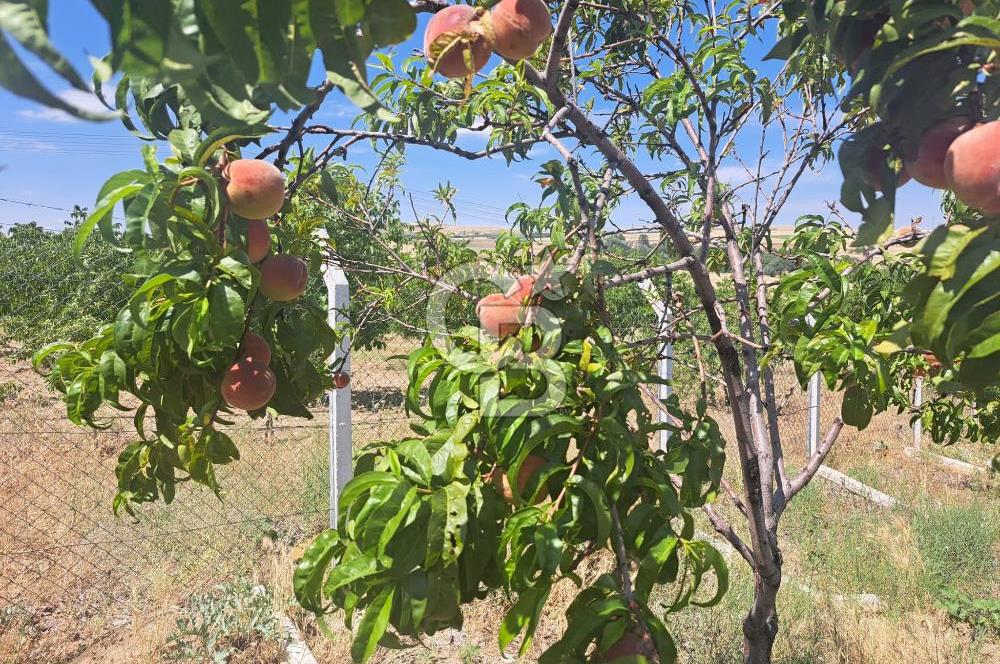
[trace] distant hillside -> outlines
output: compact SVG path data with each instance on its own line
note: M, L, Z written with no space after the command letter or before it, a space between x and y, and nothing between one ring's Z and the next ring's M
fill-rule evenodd
M468 241L472 249L479 250L493 247L499 234L509 230L507 226L487 225L461 225L457 226L444 226L443 231L451 237ZM618 235L628 246L639 247L645 245L654 245L660 241L660 233L646 230L628 230ZM777 247L792 233L793 227L789 226L774 226L772 230L772 240Z

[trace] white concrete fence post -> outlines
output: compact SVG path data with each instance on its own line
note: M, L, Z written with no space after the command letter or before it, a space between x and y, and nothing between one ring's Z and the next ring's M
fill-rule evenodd
M810 459L818 451L820 431L820 421L821 373L817 372L810 378L807 388L808 420L807 425L806 460ZM807 325L815 325L815 318L810 314L806 316Z
M919 410L923 403L923 387L924 381L923 376L916 376L914 380L913 399L913 406L915 410ZM912 424L912 447L919 450L922 446L922 439L923 435L921 418L917 417Z
M817 452L819 443L821 382L821 374L818 372L810 378L807 390L808 412L807 437L807 445L806 454L808 460Z
M660 300L652 281L648 280L638 283L658 320L658 334L665 336L671 333L669 322L671 311L668 301ZM660 378L673 381L673 369L674 347L672 341L666 339L660 349L660 360L658 364L658 374ZM659 449L665 452L668 448L671 432L667 430L661 430L659 438ZM658 396L661 401L669 398L672 393L672 385L659 385ZM667 413L660 408L659 413L659 422L664 423L669 421Z
M342 490L352 475L352 436L351 399L353 380L341 389L333 389L328 393L329 405L329 527L336 527L339 514L338 505ZM345 273L335 266L327 266L324 272L324 280L328 293L328 322L332 327L348 322L347 312L350 301L350 289ZM343 359L340 370L350 375L350 337L345 334L329 361L331 365Z

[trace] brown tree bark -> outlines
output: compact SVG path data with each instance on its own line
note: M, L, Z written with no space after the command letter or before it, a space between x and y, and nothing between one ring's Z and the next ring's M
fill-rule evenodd
M755 592L753 605L743 622L744 642L743 660L745 664L770 664L772 660L772 652L779 625L776 601L781 579L780 574L774 579L769 580L755 573Z

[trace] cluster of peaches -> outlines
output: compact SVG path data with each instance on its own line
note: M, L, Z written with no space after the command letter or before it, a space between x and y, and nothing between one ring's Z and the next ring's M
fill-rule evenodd
M969 207L977 209L989 214L1000 213L1000 121L996 121L975 125L965 117L955 117L946 120L928 131L922 138L916 153L905 160L899 175L899 185L903 184L912 178L929 187L950 189L960 201Z
M261 160L241 159L227 163L222 172L230 211L245 220L246 242L245 250L251 262L260 264L260 294L273 301L286 302L295 300L305 291L308 279L306 262L289 254L271 254L271 238L267 219L278 213L284 204L285 184L282 172L270 163ZM230 406L249 411L261 408L271 400L276 388L276 378L270 368L271 350L264 338L248 330L240 347L239 359L226 371L221 388L223 398Z
M482 329L492 336L502 338L516 334L521 328L524 322L528 306L535 303L540 291L536 291L535 285L536 281L533 276L520 276L506 293L496 293L485 296L476 304L476 312Z
M424 52L435 71L449 78L468 78L485 67L493 51L508 60L519 61L531 57L552 32L551 15L543 0L502 0L489 11L467 5L450 6L435 14L427 25L424 37Z

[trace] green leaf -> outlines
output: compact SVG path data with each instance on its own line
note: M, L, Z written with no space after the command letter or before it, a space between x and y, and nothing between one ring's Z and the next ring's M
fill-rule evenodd
M359 625L356 636L352 644L351 650L352 658L357 662L366 662L374 652L387 629L395 595L395 586L384 586L369 604Z
M76 117L88 120L101 121L112 119L117 115L90 112L70 104L46 89L36 78L18 56L12 47L5 33L0 32L0 87L4 88L15 95L38 102L46 106L60 110Z
M79 258L84 245L98 223L111 213L115 206L125 198L143 189L147 185L136 182L118 187L103 195L97 202L94 210L79 227L74 244L74 256Z
M716 594L704 601L691 601L693 605L705 608L715 606L721 601L728 589L729 584L728 567L722 554L715 548L703 542L698 542L701 546L701 563L703 572L710 570L714 572L716 580Z
M373 43L377 47L400 43L409 38L416 29L417 23L416 13L406 0L370 0L365 15L365 22L369 29Z
M524 639L519 649L519 655L523 657L530 648L541 612L551 591L551 585L547 583L521 591L517 600L506 613L499 629L499 649L503 653L518 635L525 631Z
M679 540L674 533L670 531L669 526L664 526L661 530L665 531L655 542L640 562L639 568L635 582L635 591L640 597L647 598L655 583L660 580L661 570L670 563L676 566L676 560Z
M763 60L774 60L772 59L787 60L796 51L808 35L808 25L802 24L791 34L787 35L780 39L770 51L764 56Z
M49 40L45 23L46 17L40 13L45 10L45 3L27 2L23 1L0 1L0 31L8 34L44 62L56 73L78 90L89 91L88 85L67 60L63 57Z
M310 25L320 47L329 80L340 88L348 99L368 113L374 114L383 122L397 122L396 116L386 110L379 99L368 85L364 64L372 49L364 45L342 20L344 16L355 16L359 11L342 4L332 6L328 3L312 0L310 4ZM341 3L354 0L340 0Z
M208 294L210 321L212 328L212 336L224 346L232 346L242 335L245 325L246 308L243 296L234 288L228 284L218 283L211 285Z
M257 59L260 46L260 31L258 25L258 3L254 0L198 0L199 17L204 17L211 31L221 44L223 51L249 83L256 83L261 77L261 66Z
M170 38L170 30L175 25L174 20L173 3L163 2L148 2L144 0L115 0L113 14L108 21L112 23L113 45L114 53L113 66L127 72L131 75L152 76L158 75L167 55L167 43Z
M326 530L315 539L306 550L293 575L293 588L296 599L301 606L307 610L318 614L323 613L324 609L320 591L325 573L332 559L336 555L339 543L339 534L334 530Z
M340 497L339 505L341 513L344 514L348 512L353 502L361 496L375 487L388 485L397 483L399 479L391 473L383 472L371 471L359 475L346 484Z
M374 558L366 554L362 554L345 562L343 561L331 568L323 587L324 595L331 596L338 590L359 580L373 575L378 572L377 563Z
M428 533L428 547L425 559L425 566L430 567L440 562L446 566L453 564L458 559L464 545L464 529L468 522L468 516L466 500L470 486L453 482L438 490L431 496L431 515Z
M566 485L581 490L590 500L594 510L592 514L597 524L597 529L594 544L603 545L607 540L611 531L611 519L610 510L605 497L598 486L591 480L580 475L573 475L566 481Z
M215 153L226 144L234 141L246 139L255 139L265 136L273 131L266 125L257 124L239 128L226 127L213 130L198 147L194 155L194 161L197 166L204 167Z

